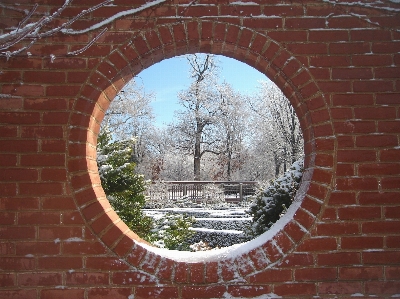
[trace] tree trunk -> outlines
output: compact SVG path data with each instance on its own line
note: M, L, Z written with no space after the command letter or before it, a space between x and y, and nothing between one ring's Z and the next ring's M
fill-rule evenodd
M201 136L202 131L200 128L199 124L197 124L197 131L195 136L194 153L194 180L196 181L200 181L201 176L200 178L201 159Z
M232 170L231 169L232 155L231 138L230 132L228 132L227 137L227 180L230 181L231 179L231 174Z
M275 169L275 177L276 179L279 175L280 171L280 166L281 164L280 159L276 153L274 153L274 157Z

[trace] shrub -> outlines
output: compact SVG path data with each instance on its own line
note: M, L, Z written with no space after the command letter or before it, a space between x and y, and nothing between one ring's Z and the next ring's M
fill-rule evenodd
M194 235L194 232L189 229L195 221L193 217L190 217L186 215L182 215L172 214L169 213L161 218L155 221L155 226L152 230L152 235L150 241L157 246L161 248L166 248L172 250L189 251L190 249L188 239Z
M248 212L252 217L252 224L246 229L246 233L249 239L260 235L266 231L284 214L291 204L298 189L303 172L303 161L296 161L283 176L271 182L269 187L267 187L264 191L257 195L255 202L250 207Z
M124 222L143 239L148 239L153 224L153 220L149 217L144 215L142 210L145 200L143 192L145 191L145 184L144 177L135 173L135 164L133 161L133 150L134 140L113 141L110 133L105 129L98 135L97 152L97 160L100 178L104 190L111 205Z

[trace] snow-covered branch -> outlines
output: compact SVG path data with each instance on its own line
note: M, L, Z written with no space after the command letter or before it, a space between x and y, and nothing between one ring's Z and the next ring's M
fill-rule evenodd
M380 1L380 0L368 2L364 1L359 1L349 2L333 0L323 0L323 2L336 6L343 8L344 14L357 18L362 21L374 27L384 28L395 31L399 32L400 30L395 28L384 25L379 22L379 18L377 18L373 21L369 15L356 13L350 11L346 8L360 8L380 11L380 13L388 15L393 16L400 14L400 0L392 0ZM327 18L332 16L330 14ZM397 5L399 7L393 7ZM373 17L376 15L374 13Z
M37 21L37 15L36 11L39 5L35 4L30 10L23 10L11 5L0 4L0 7L6 10L13 10L25 15L15 28L10 28L9 32L0 35L0 55L8 59L13 56L19 55L28 49L39 40L60 33L67 35L78 35L94 31L112 23L116 19L122 17L136 14L142 11L160 4L168 0L157 0L151 1L136 8L117 13L112 16L89 27L79 30L74 30L70 28L71 25L86 15L113 2L113 0L106 0L97 5L93 6L88 9L82 11L74 17L70 19L58 26L52 27L52 22L56 20L62 13L65 9L71 5L72 0L65 0L64 4L50 15L41 16ZM97 39L108 29L104 28L100 33L85 46L79 50L67 53L67 55L78 55L86 50L97 41ZM36 21L34 18L36 15Z
M381 1L379 0L370 2L364 1L351 1L347 2L334 0L323 0L323 2L328 3L334 5L346 6L351 7L358 7L375 9L392 13L398 13L400 12L400 8L391 7L387 4L393 3L391 4L399 5L400 1L398 0L391 0Z

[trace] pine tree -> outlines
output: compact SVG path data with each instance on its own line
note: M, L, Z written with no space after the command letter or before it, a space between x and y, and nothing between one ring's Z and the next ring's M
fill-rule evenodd
M143 239L148 239L148 237L153 225L152 219L144 214L142 210L145 202L145 197L143 192L145 191L145 182L143 176L135 173L135 164L133 161L133 150L134 140L113 141L110 133L105 127L98 136L97 155L97 160L102 186L111 205L123 221L136 233Z

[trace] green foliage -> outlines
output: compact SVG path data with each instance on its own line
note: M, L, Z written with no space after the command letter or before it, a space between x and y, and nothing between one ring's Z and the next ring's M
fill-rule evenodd
M171 250L190 251L190 245L187 241L196 233L190 230L190 228L195 221L195 219L186 215L167 214L161 218L156 221L154 229L152 231L153 234L150 240L157 246L162 248L166 248Z
M143 193L145 190L145 184L144 177L135 173L135 164L132 157L134 140L112 141L111 134L105 129L99 134L97 148L97 160L102 186L112 206L122 220L136 233L144 239L148 239L153 222L151 218L144 215L142 209L145 201L145 197Z
M249 238L252 238L262 234L266 231L284 214L291 204L296 193L299 187L303 171L303 162L297 161L290 168L282 177L271 182L269 187L258 195L255 202L250 206L250 210L248 212L253 218L252 223L246 232Z
M180 215L168 215L154 222L153 218L145 216L142 209L145 203L145 199L144 192L146 188L146 183L143 176L135 173L135 165L133 157L133 152L134 140L113 141L110 133L105 127L99 135L97 146L97 160L102 186L113 208L124 222L136 233L142 238L161 247L178 250L190 250L189 244L185 241L195 233L189 230L194 221L194 218Z

